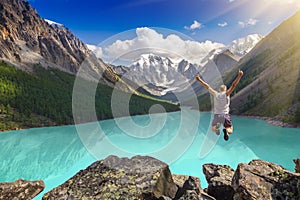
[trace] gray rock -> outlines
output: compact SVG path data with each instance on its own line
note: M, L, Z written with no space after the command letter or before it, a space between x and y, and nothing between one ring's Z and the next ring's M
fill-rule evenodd
M178 190L175 199L185 199L196 198L204 200L215 200L215 198L209 195L202 190L199 178L194 176L180 175L176 174L172 174L172 175L174 182L178 187ZM194 196L195 192L197 195L197 197Z
M217 200L215 198L211 196L204 192L201 192L201 198L204 200Z
M300 173L300 158L295 159L293 160L296 165L295 167L295 171L296 173Z
M281 166L276 164L260 160L253 160L248 164L242 163L238 165L237 170L236 170L232 181L232 185L235 191L234 198L235 200L244 199L250 200L261 199L300 199L300 175L295 173L290 172L286 170Z
M203 172L205 175L206 179L208 183L207 193L217 199L224 200L228 200L233 199L234 190L231 185L232 178L234 174L234 170L230 167L231 166L225 165L207 164L203 164Z
M176 199L184 200L185 199L202 199L201 197L201 193L202 189L200 183L200 179L197 177L192 176L180 175L173 174L172 176L175 184L179 187L178 188L175 198Z
M44 190L45 186L43 181L39 180L40 181L28 181L20 179L14 182L6 182L0 183L0 199L11 200L25 200L32 199Z
M115 156L110 156L105 159L94 163L84 170L83 169L63 184L55 188L44 195L42 199L124 199L157 199L162 198L166 199L175 197L178 188L173 181L168 165L154 158L146 156L135 156L130 159L126 158L119 158Z
M179 198L177 199L180 200L202 200L201 196L194 190L185 190L185 193Z

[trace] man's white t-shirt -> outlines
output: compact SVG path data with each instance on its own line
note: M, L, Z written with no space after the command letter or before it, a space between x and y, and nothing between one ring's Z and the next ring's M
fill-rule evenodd
M226 92L220 92L222 93L216 92L216 94L214 98L214 114L229 114L230 97L226 95Z

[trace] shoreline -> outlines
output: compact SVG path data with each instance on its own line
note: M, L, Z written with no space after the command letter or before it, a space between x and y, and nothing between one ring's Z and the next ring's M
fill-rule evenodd
M231 116L244 118L255 119L263 120L264 121L268 124L272 126L274 126L286 128L300 128L300 124L293 124L281 121L281 120L274 118L261 116L249 115L243 115L231 114ZM52 127L62 126L75 125L75 122L73 125L73 123L71 124L50 124L42 126L37 126L23 127L19 127L12 129L5 130L1 130L0 133L11 131L19 130L23 130L33 128L37 128ZM110 120L110 118L106 119L98 120L101 121L106 120ZM209 111L199 111L202 112L211 112ZM175 112L177 111L172 111ZM113 119L112 117L111 119Z
M244 115L231 115L233 116L247 118L255 119L259 119L264 121L268 124L274 126L286 128L300 128L300 124L293 124L281 121L281 120L274 118L261 116L257 116L249 115L250 116Z

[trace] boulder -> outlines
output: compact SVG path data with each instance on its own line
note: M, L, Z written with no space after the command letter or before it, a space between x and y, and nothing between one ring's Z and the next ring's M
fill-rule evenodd
M175 184L177 185L178 189L176 194L175 199L191 199L200 200L201 198L201 192L200 179L197 177L182 175L177 175L173 174L172 176Z
M249 164L241 163L239 164L232 180L232 185L235 191L234 200L247 199L247 200L264 199L300 199L300 186L300 175L286 170L282 166L261 160L252 160Z
M205 176L208 183L207 193L217 199L224 200L229 200L233 199L234 190L231 184L234 173L234 171L230 166L226 165L208 164L204 164L203 167L203 172Z
M216 199L212 197L204 192L201 187L200 180L199 178L194 176L180 175L176 174L172 174L173 179L178 188L175 199L185 200L186 199L193 199L198 200L196 199L205 200L214 200Z
M44 194L43 199L124 199L128 199L132 200L137 199L174 199L178 188L173 181L168 165L154 158L147 156L135 156L130 159L128 158L121 158L114 156L110 156L103 160L97 161L85 169L79 172L63 184Z
M14 182L6 182L0 183L0 199L19 200L25 200L32 199L44 190L45 186L43 181L42 180L34 181L28 181L20 179Z
M300 173L300 158L295 159L293 160L296 165L295 167L295 171L296 173Z
M215 198L209 195L202 190L199 178L194 176L188 176L184 175L172 174L173 179L178 188L175 199L194 199L211 200L215 200Z

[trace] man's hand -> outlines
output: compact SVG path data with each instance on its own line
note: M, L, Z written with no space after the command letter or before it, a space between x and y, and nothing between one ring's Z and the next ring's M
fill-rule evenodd
M201 81L201 79L199 74L196 75L196 80Z
M238 75L239 76L243 76L243 70L242 72L239 68Z
M203 80L201 78L199 74L197 74L195 78L196 78L196 80L200 82L214 97L216 95L216 91L212 89L209 85L210 84L208 84Z

